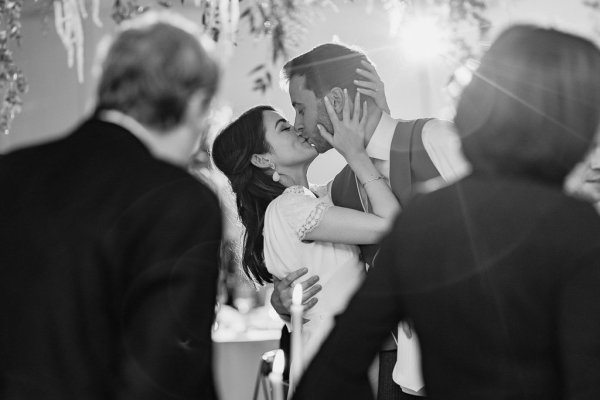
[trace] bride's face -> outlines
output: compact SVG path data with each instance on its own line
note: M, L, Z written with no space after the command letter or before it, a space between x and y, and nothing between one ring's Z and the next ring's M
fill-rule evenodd
M298 135L293 126L283 117L279 113L272 111L263 111L263 121L265 132L265 138L271 148L270 154L272 155L273 161L278 167L296 166L308 163L315 159L318 154L314 147L309 144L306 139Z

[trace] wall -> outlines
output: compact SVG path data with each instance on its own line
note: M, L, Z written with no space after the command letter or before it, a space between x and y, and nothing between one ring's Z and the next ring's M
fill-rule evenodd
M75 69L68 69L66 52L55 31L51 14L45 27L39 7L27 8L23 15L23 38L21 47L15 49L15 58L24 71L30 83L30 91L23 96L24 104L23 111L15 119L11 133L0 137L0 153L21 147L53 139L64 134L89 112L92 105L94 82L91 72L94 62L96 45L103 36L113 30L115 25L110 18L109 2L104 2L101 17L105 27L99 28L89 20L85 22L85 81L78 84ZM342 42L358 45L365 50L378 66L380 74L386 83L390 107L399 116L407 118L430 114L440 107L439 92L445 78L443 74L431 84L419 81L420 72L416 68L404 66L388 35L387 17L382 9L376 7L371 14L365 14L365 1L345 3L336 11L330 8L321 11L319 16L310 25L299 47L289 56L294 56L326 41L331 41L336 35ZM256 104L270 104L281 110L288 118L293 119L294 115L286 93L279 87L278 78L282 62L269 68L276 81L274 87L263 94L252 90L252 80L248 73L255 66L271 59L268 42L250 37L243 25L238 44L232 57L226 66L219 103L232 109L234 117ZM342 157L331 151L318 159L309 172L309 178L315 182L326 182L343 164ZM194 9L186 9L184 14L192 20L195 16ZM357 29L358 20L364 25L366 29ZM431 76L438 76L436 70ZM433 90L431 94L423 89Z
M112 1L103 1L101 16L104 28L96 27L90 20L85 23L85 82L78 84L75 69L68 69L66 53L54 30L53 17L50 16L45 35L42 15L35 6L26 7L23 19L23 38L21 48L15 49L15 58L24 71L30 83L30 92L23 97L24 103L23 112L16 118L10 135L0 135L0 153L61 136L87 113L91 106L94 83L91 74L97 42L107 33L113 30L115 26L110 17ZM386 84L388 100L393 116L403 118L426 116L448 117L447 112L450 101L444 90L451 67L437 59L423 66L413 63L401 56L396 41L388 35L388 14L380 7L375 7L371 13L366 12L366 0L356 0L352 2L335 2L340 10L325 9L310 24L297 49L292 52L292 57L317 45L337 38L344 43L357 45L367 52L378 68L380 75ZM248 73L253 67L270 59L268 42L249 37L242 25L237 48L226 66L219 104L230 107L234 117L248 108L258 104L270 104L281 110L288 118L293 119L294 115L286 93L276 84L264 94L252 90L252 81ZM555 24L560 27L589 34L594 26L594 21L579 0L497 0L491 14L497 31L511 22L530 21ZM333 150L315 160L309 172L309 179L316 183L328 181L341 167L344 161ZM187 8L182 12L191 19L198 16L193 9ZM272 74L277 80L281 63L270 68Z

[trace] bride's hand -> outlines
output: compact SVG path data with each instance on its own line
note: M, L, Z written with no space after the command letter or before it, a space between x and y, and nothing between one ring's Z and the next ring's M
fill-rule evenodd
M357 91L362 94L371 97L379 108L390 116L390 110L386 100L384 84L374 67L368 62L363 60L361 62L365 69L356 68L356 72L368 80L354 80L354 84L358 87Z
M342 112L342 120L339 119L327 96L323 99L332 124L334 132L332 133L328 132L326 128L319 124L317 127L322 137L347 159L357 154L365 152L365 128L367 117L367 105L365 101L363 104L362 117L361 114L360 93L356 94L352 116L350 118L350 103L347 91L348 90L344 89L344 104Z

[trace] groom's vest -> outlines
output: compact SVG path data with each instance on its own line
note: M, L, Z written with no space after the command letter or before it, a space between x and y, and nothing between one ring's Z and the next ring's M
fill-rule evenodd
M439 176L438 172L424 148L422 137L422 130L425 123L431 119L420 119L409 121L398 121L392 141L390 155L390 187L404 209L412 196L415 185ZM363 211L355 175L350 166L346 165L334 179L331 190L332 201L337 206L345 207ZM363 260L372 266L379 245L362 245L361 250Z

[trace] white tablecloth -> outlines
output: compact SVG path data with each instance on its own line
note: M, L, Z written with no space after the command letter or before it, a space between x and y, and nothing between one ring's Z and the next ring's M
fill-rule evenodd
M228 338L227 335L214 335L214 348L215 378L220 400L251 400L253 393L262 355L266 352L279 348L280 330L272 330L268 331L251 331Z

